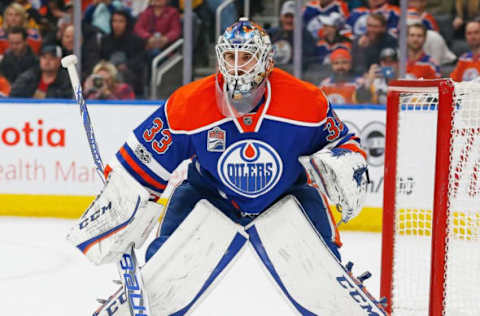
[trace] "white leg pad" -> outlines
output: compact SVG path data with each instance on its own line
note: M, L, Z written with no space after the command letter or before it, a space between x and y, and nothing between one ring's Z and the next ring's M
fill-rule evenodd
M142 270L143 277L150 306L153 315L168 315L181 310L186 310L194 304L196 300L207 287L245 244L248 239L243 227L233 222L206 200L200 200L190 214L147 263Z
M283 292L294 305L298 312L303 315L385 315L376 302L364 290L363 286L355 279L351 275L333 254L305 215L300 205L293 196L287 196L258 217L247 228L252 243L261 259Z
M150 309L151 316L182 315L191 309L199 300L204 298L204 293L213 281L217 282L224 269L243 247L249 238L242 227L232 221L206 200L200 200L189 215L153 256L141 269L142 278ZM102 316L131 316L125 294L120 288L94 315Z

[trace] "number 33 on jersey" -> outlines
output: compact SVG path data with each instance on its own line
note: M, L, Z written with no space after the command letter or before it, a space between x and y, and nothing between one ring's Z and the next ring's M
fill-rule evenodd
M310 84L298 81L285 72L275 69L268 80L265 96L260 103L252 112L240 117L224 117L216 106L215 93L215 75L210 76L179 89L145 121L135 130L116 156L120 163L141 183L154 194L162 193L173 170L185 159L192 158L197 171L207 187L219 188L226 198L235 202L243 212L257 213L264 209L290 188L304 171L298 160L299 156L309 155L326 147L331 149L337 147L352 151L364 153L360 148L358 138L349 132L348 129L336 115L325 96L318 88Z

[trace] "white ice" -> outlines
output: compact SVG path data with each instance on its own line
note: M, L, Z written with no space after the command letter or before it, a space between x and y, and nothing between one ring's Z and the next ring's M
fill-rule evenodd
M65 240L66 231L73 221L56 219L30 218L0 217L0 315L31 316L90 316L99 305L94 299L99 298L106 298L117 289L118 285L112 283L112 279L119 279L114 265L98 266L91 265L82 254ZM223 278L198 305L192 315L196 316L295 315L292 308L273 286L269 277L254 257L253 251L247 249ZM381 236L377 233L341 232L343 244L342 251L343 262L351 261L355 263L353 271L356 276L367 270L374 275L365 282L369 290L377 298L379 291L381 244Z

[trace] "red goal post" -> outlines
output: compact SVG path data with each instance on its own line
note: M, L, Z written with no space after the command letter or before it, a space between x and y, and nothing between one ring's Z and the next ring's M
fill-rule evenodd
M480 267L480 83L455 83L448 79L432 80L399 80L390 82L387 101L382 249L381 295L388 298L388 310L394 315L406 316L411 315L475 315L480 309Z

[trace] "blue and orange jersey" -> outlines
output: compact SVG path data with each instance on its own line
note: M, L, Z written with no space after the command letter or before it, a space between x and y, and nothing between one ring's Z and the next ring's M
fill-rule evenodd
M314 52L315 58L315 62L322 64L329 63L329 57L332 52L337 49L342 48L351 51L352 45L351 41L345 37L339 37L340 41L337 41L333 43L329 43L327 40L321 39L316 43Z
M419 78L428 79L436 79L441 78L440 69L436 61L434 61L428 54L424 54L416 60L409 60L407 64L406 72L407 74L407 78L412 79L421 79Z
M32 48L33 52L38 55L39 52L42 45L42 38L38 30L38 29L33 28L29 28L28 30L27 28L27 41L28 45ZM7 50L9 46L8 38L7 35L6 31L2 28L0 28L0 55L4 55Z
M364 7L359 7L353 10L347 20L346 24L356 38L366 33L367 19L369 13L380 13L386 18L387 24L387 30L391 35L396 36L398 32L397 29L398 23L400 19L400 10L398 6L392 5L386 3L377 8L371 9Z
M319 86L327 96L330 102L334 104L353 104L357 103L356 92L359 87L363 84L363 77L352 77L349 81L337 82L332 75L331 77L323 79Z
M420 14L415 8L409 8L407 13L408 15L407 19L418 19L427 29L432 30L439 32L439 27L437 22L435 18L429 13L425 11L424 12Z
M331 3L324 7L320 6L320 1L308 1L305 6L303 13L303 21L304 25L308 25L309 22L314 18L319 15L328 15L333 12L336 12L343 16L345 19L349 16L349 12L348 5L344 1L340 0L335 0L331 2Z
M327 16L334 12L338 13L346 20L349 15L349 11L348 6L344 1L340 0L335 0L331 2L331 3L324 7L320 7L320 1L309 1L305 6L303 13L303 24L305 27L312 35L315 38L321 37L321 34L323 26L318 17L321 16Z
M359 140L336 115L325 95L314 85L301 81L281 70L275 68L267 81L265 96L262 104L257 107L256 111L239 117L224 117L216 105L214 75L199 80L182 87L173 93L170 98L134 130L132 134L115 156L127 171L153 194L158 195L162 193L166 186L172 173L181 162L190 158L205 187L218 192L242 211L248 213L259 213L280 197L305 173L298 160L300 156L313 154L323 148L339 147L366 155L359 145Z
M455 81L459 82L464 81L470 81L480 76L480 55L475 55L471 52L467 52L460 57L455 68L451 74L451 78Z

